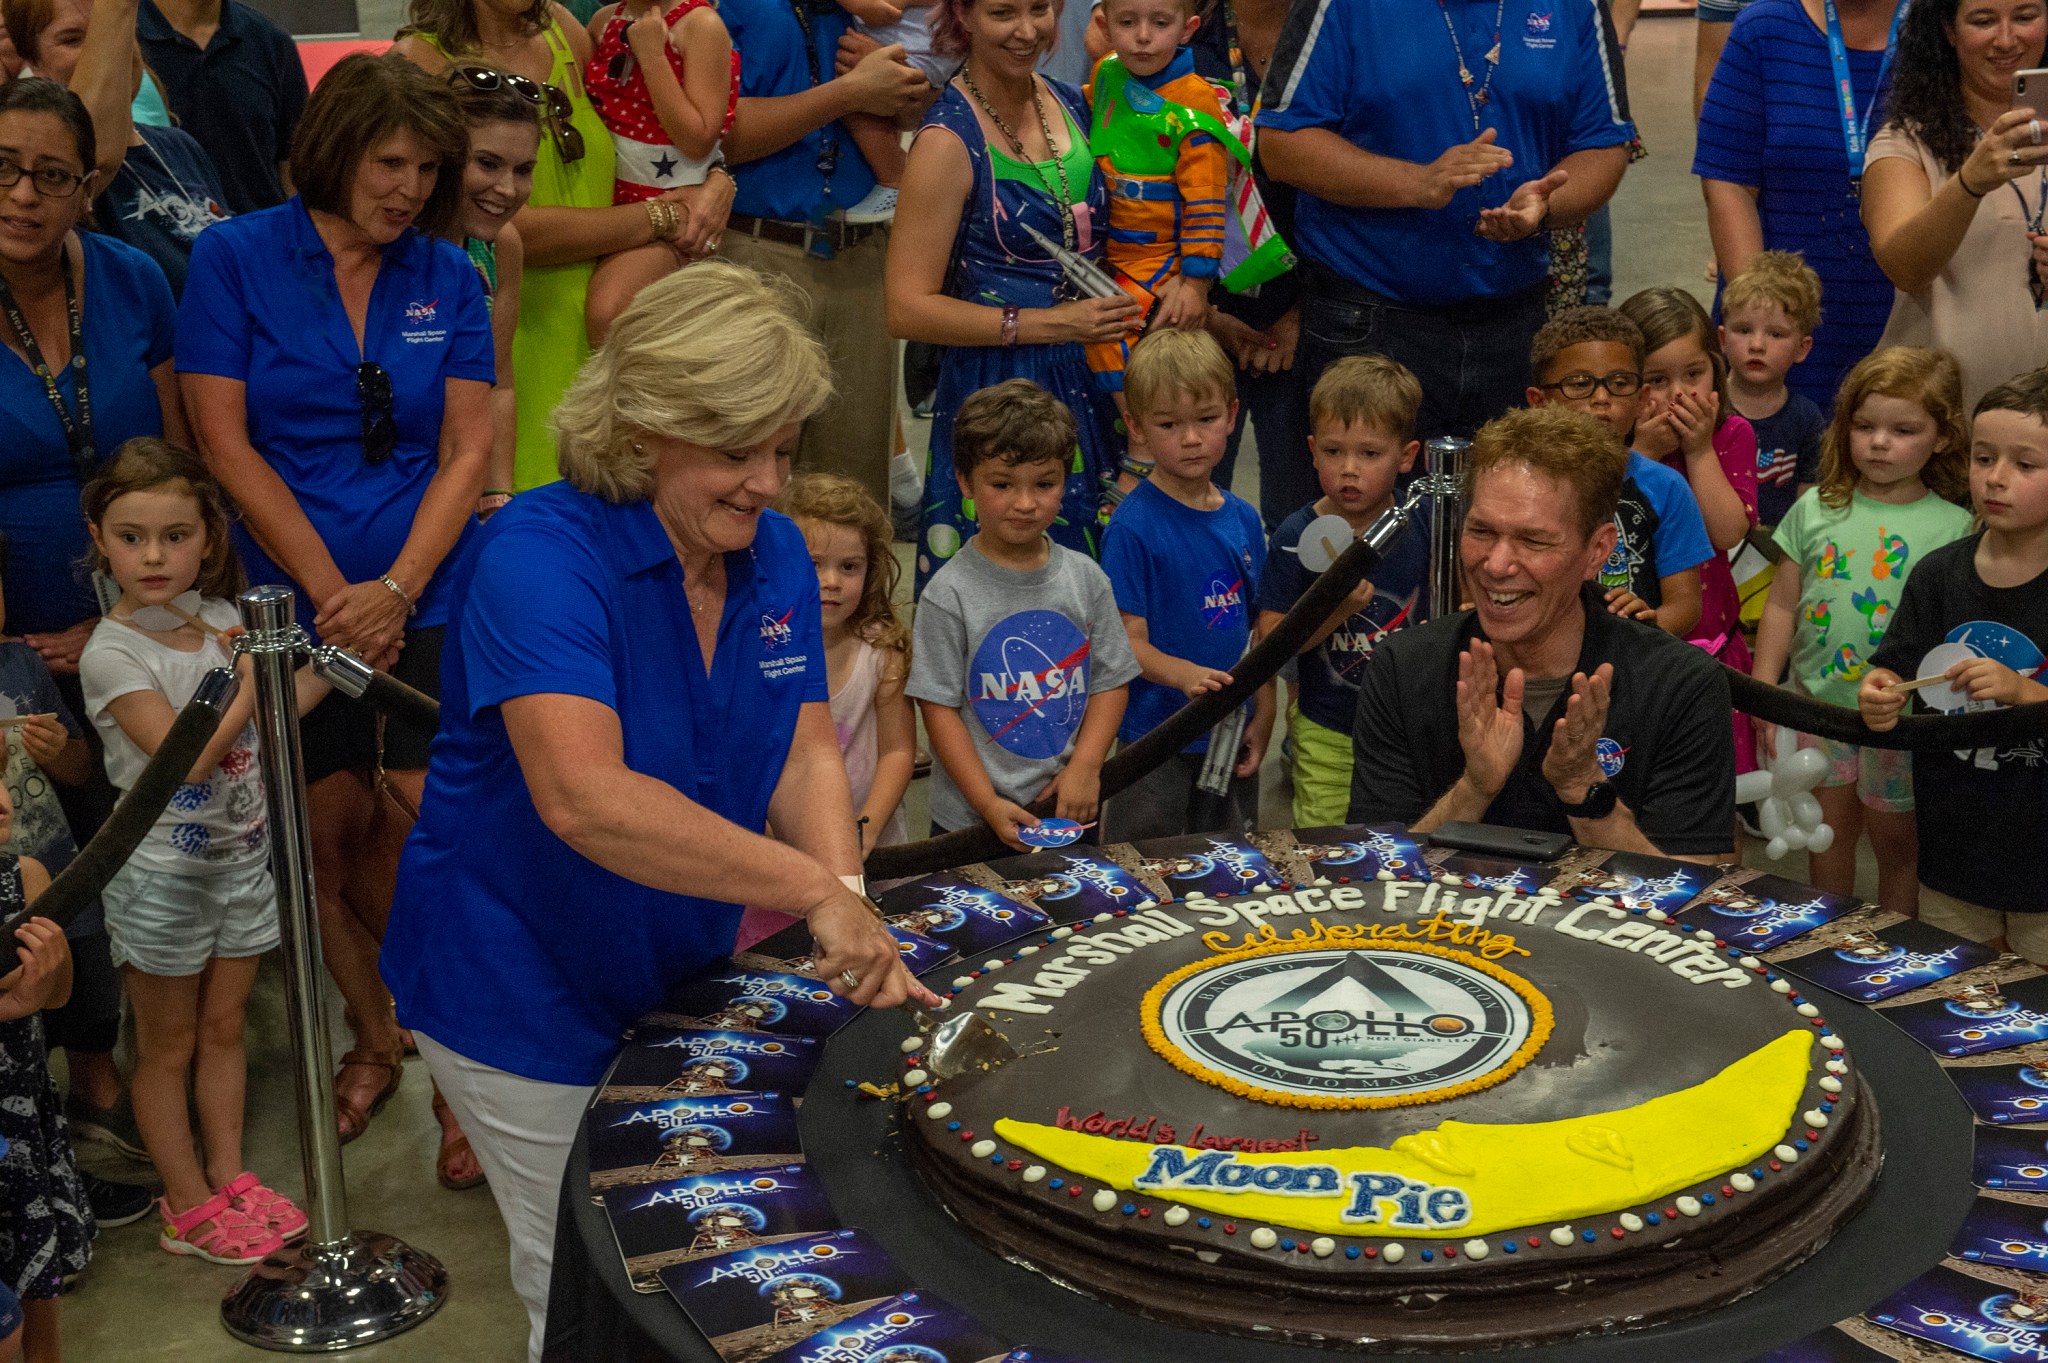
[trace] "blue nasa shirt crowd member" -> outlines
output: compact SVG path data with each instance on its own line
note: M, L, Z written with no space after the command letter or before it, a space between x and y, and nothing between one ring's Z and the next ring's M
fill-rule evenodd
M1361 683L1355 726L1350 823L1404 823L1420 834L1448 821L1483 822L1566 834L1581 845L1710 861L1727 858L1734 846L1734 760L1728 687L1718 662L1680 638L1609 612L1592 580L1613 549L1615 507L1626 465L1617 439L1582 415L1552 406L1513 412L1480 429L1472 451L1468 510L1460 538L1461 567L1476 607L1398 632L1379 645Z
M1124 384L1134 446L1153 456L1153 472L1118 505L1104 534L1102 560L1145 675L1133 683L1118 738L1127 744L1145 736L1201 691L1217 689L1205 679L1232 672L1249 646L1254 624L1253 594L1266 565L1266 536L1256 508L1212 482L1237 414L1234 368L1207 332L1166 331L1147 336L1133 351ZM1244 733L1252 775L1228 779L1228 794L1202 790L1199 780L1212 735L1200 734L1178 755L1142 778L1113 801L1104 827L1107 840L1120 841L1250 827L1256 822L1256 772L1273 719L1271 688L1262 688Z
M1427 510L1418 508L1407 529L1396 539L1370 575L1376 592L1365 608L1348 616L1321 642L1301 655L1298 702L1302 715L1319 725L1347 734L1352 726L1360 677L1377 645L1393 632L1426 619L1429 538ZM1295 550L1305 529L1317 516L1313 501L1283 521L1274 534L1257 593L1259 608L1285 614L1319 576L1302 566Z
M1053 542L1045 535L1059 510L1077 430L1073 416L1050 392L1026 379L1014 379L980 390L963 402L955 420L954 459L963 494L974 501L980 530L930 578L918 605L907 695L919 702L935 758L929 799L934 834L957 830L982 820L1021 851L1015 830L1032 822L1025 810L1054 780L1090 782L1107 752L1125 705L1124 687L1139 673L1108 577L1088 558ZM1093 786L1058 799L1059 813L1085 823L1096 818Z
M1420 378L1425 394L1417 435L1469 435L1480 423L1521 403L1530 341L1543 319L1548 229L1578 225L1607 201L1619 183L1632 137L1619 49L1601 0L1440 0L1301 0L1291 11L1263 83L1259 152L1270 175L1300 188L1294 245L1305 261L1299 358L1309 384L1338 355L1378 352L1399 360Z
M740 95L731 133L724 145L738 186L721 242L725 257L791 278L813 301L813 321L828 348L836 380L834 397L806 429L798 451L799 464L853 475L887 505L887 465L895 446L896 345L888 333L881 293L888 234L884 223L849 224L837 214L860 203L876 180L837 115L856 111L894 117L931 93L923 74L880 51L871 51L844 75L834 76L839 40L849 31L850 15L832 0L725 0L718 9L741 55Z
M556 1210L569 1149L622 1030L692 973L730 954L745 902L807 918L824 980L857 1003L889 1007L920 991L904 970L895 940L842 878L858 883L859 857L852 806L829 710L817 577L800 531L767 506L782 487L797 424L815 412L831 388L826 359L786 285L725 262L703 262L649 285L620 317L557 408L563 481L522 495L490 521L452 571L442 720L418 820L402 857L381 964L397 1008L473 1146L510 1232L512 1278L530 1314L529 1359L540 1360Z

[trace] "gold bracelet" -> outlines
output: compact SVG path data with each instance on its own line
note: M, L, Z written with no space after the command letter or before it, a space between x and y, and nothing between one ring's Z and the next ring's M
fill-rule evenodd
M651 234L656 241L673 242L680 233L680 215L673 204L661 199L644 200L648 212Z

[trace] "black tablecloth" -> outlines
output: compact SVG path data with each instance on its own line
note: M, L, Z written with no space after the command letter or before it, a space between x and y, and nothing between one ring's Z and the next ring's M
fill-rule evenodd
M1764 1289L1719 1310L1671 1325L1515 1352L1516 1363L1739 1363L1864 1310L1941 1260L1972 1201L1970 1114L1931 1055L1871 1010L1829 998L1826 1017L1877 1096L1886 1162L1871 1200L1815 1257ZM1004 1339L1111 1363L1169 1363L1221 1359L1236 1363L1329 1363L1333 1351L1206 1334L1153 1323L1063 1289L1040 1275L1005 1262L961 1231L912 1172L896 1128L896 1105L857 1098L844 1081L892 1077L901 1062L898 1042L912 1030L904 1014L865 1014L832 1040L801 1112L807 1161L824 1182L842 1222L870 1232L922 1288L967 1310ZM547 1363L719 1363L706 1341L667 1294L638 1294L629 1287L604 1211L592 1200L584 1144L579 1138L565 1180L556 1251Z

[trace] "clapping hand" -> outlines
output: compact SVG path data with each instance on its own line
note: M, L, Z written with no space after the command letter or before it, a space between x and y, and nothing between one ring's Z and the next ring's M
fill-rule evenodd
M1481 210L1474 232L1483 238L1499 243L1515 242L1533 235L1544 227L1548 219L1550 196L1568 181L1568 171L1555 169L1540 179L1527 182L1518 187L1505 205Z
M1505 786L1521 756L1524 741L1522 703L1525 679L1522 669L1511 669L1503 680L1499 675L1491 643L1477 639L1461 654L1456 694L1459 743L1465 759L1464 780L1489 801Z
M1497 131L1490 128L1481 132L1471 142L1454 145L1429 164L1420 167L1422 177L1416 206L1428 209L1440 209L1448 205L1457 192L1477 185L1487 177L1513 166L1513 153L1496 145Z
M1605 778L1598 759L1598 743L1603 734L1610 702L1614 669L1611 663L1602 664L1590 677L1584 673L1574 674L1565 714L1556 723L1551 744L1541 769L1544 777L1567 804L1581 804L1590 788Z

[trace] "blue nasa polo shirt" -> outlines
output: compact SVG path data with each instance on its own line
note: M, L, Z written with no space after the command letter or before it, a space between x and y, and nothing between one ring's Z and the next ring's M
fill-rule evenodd
M388 571L403 547L426 489L438 469L447 379L492 383L496 367L489 313L477 273L462 248L410 229L385 249L369 302L360 349L337 289L333 260L300 199L215 224L195 238L177 323L176 366L180 372L228 377L246 384L247 429L251 443L286 483L348 582L373 582ZM398 438L392 456L374 465L365 459L358 367L365 360L379 364L390 379ZM233 536L252 583L286 583L293 580L237 521ZM412 627L440 625L447 619L446 580L454 552L419 595ZM298 621L310 630L317 604L300 591Z
M1266 539L1257 510L1227 491L1222 508L1206 512L1187 507L1147 481L1139 485L1117 508L1104 535L1101 564L1111 580L1120 612L1144 618L1150 644L1168 654L1214 668L1233 670L1249 644L1254 617L1254 590L1265 565ZM1189 701L1180 690L1141 678L1132 681L1119 737L1127 743L1143 736ZM1208 735L1203 733L1183 751L1206 752Z
M498 709L508 699L547 692L586 697L619 714L626 763L744 828L759 832L786 759L801 705L828 700L816 578L801 534L787 518L765 511L752 549L726 555L727 599L709 675L702 661L676 553L648 501L614 505L562 482L523 494L488 524L451 575L452 615L442 665L443 721L433 746L421 816L406 844L380 966L404 1022L471 1059L533 1079L577 1086L598 1082L626 1025L660 1003L677 981L731 953L740 905L653 889L596 866L549 830L536 811Z
M1571 152L1625 144L1633 137L1618 47L1599 0L1391 0L1308 0L1293 7L1264 82L1258 125L1287 131L1328 127L1365 150L1423 165L1476 136L1472 104L1459 77L1459 51L1476 80L1485 79L1484 55L1498 38L1501 56L1478 119L1515 158L1512 167L1456 194L1444 209L1377 209L1335 206L1305 190L1299 195L1295 245L1301 254L1371 291L1405 303L1428 306L1512 295L1542 282L1549 264L1546 234L1502 245L1473 234L1481 208L1502 206L1521 184L1540 178ZM1458 31L1455 48L1446 18Z
M835 121L774 153L732 167L738 185L732 212L795 222L811 220L814 210L844 208L857 204L875 185L873 174L842 124ZM739 92L742 99L794 96L813 87L812 69L804 54L804 32L791 5L805 4L822 80L834 78L837 43L852 21L836 3L815 4L808 0L723 0L719 8L737 51L743 52ZM818 168L820 150L828 137L837 144L833 173L827 178Z

